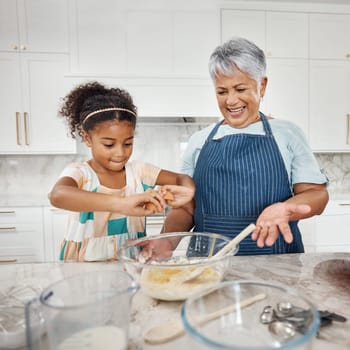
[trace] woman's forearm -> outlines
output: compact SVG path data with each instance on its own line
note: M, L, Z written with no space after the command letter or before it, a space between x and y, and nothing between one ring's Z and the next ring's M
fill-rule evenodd
M292 221L306 218L321 214L325 208L327 204L329 199L329 195L327 189L325 185L315 185L311 187L307 187L303 186L305 184L296 184L295 187L295 195L286 201L285 203L294 204L303 204L308 205L311 209L309 212L301 214L302 213L295 213L291 216L290 220Z
M161 233L174 232L186 232L190 231L193 227L194 223L193 216L193 203L189 203L189 204L179 208L172 208L166 217Z

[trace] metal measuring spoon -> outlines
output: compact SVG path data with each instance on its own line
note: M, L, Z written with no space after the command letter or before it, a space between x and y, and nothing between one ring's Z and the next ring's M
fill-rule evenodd
M289 302L280 302L278 303L277 304L277 310L278 314L286 316L286 317L291 316L303 316L304 314L309 312L309 310L304 309Z
M265 306L260 316L260 322L263 324L267 324L269 332L280 342L285 342L295 337L297 333L304 333L305 327L309 319L310 311L297 307L290 303L281 302L277 304L277 309L275 309L269 305Z
M279 341L284 343L292 339L296 336L297 332L296 326L292 324L292 323L284 321L276 321L278 320L271 322L268 327L270 333Z

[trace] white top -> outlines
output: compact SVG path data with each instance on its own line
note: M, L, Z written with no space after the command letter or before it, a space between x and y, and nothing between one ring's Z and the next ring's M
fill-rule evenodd
M277 119L268 119L271 129L283 158L284 162L290 181L291 185L298 183L314 183L319 184L328 183L328 179L319 166L315 158L303 132L299 127L290 121ZM194 171L199 154L209 134L216 124L213 124L193 134L190 138L183 157L183 164L181 170L184 173L193 176ZM260 121L243 128L237 129L226 124L220 126L216 134L213 138L218 139L228 135L232 135L242 133L264 135L263 123Z

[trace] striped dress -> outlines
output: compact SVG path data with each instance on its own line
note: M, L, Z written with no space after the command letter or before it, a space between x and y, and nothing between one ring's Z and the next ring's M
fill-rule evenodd
M65 261L92 261L115 260L117 257L117 251L120 246L124 244L127 239L134 239L145 236L145 217L127 217L121 213L101 212L71 212L69 215L65 233L60 249L60 260ZM97 175L87 162L69 164L61 173L60 177L72 177L77 183L79 188L87 191L104 193L119 197L123 197L138 193L144 192L147 188L154 187L159 173L161 169L151 164L134 160L130 162L125 166L126 174L126 187L119 189L111 189L101 185Z

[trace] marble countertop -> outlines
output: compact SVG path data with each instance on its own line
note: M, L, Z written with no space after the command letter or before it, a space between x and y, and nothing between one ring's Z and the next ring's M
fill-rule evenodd
M269 282L275 282L287 285L303 293L321 310L327 310L338 313L346 317L348 321L344 323L335 322L331 325L320 330L319 337L315 341L313 349L321 350L332 349L344 350L350 348L350 253L314 253L312 254L300 254L245 257L233 257L233 268L226 278L228 280L251 280ZM180 318L181 302L168 302L155 300L138 291L134 297L132 303L130 331L130 350L155 350L159 349L166 350L185 349L189 348L187 336L183 336L166 344L156 345L145 344L142 339L142 333L148 328L165 322L174 318ZM93 271L105 269L122 270L122 265L117 262L112 263L48 263L26 264L0 264L0 290L13 285L23 284L34 285L38 288L43 288L57 280L87 271Z

